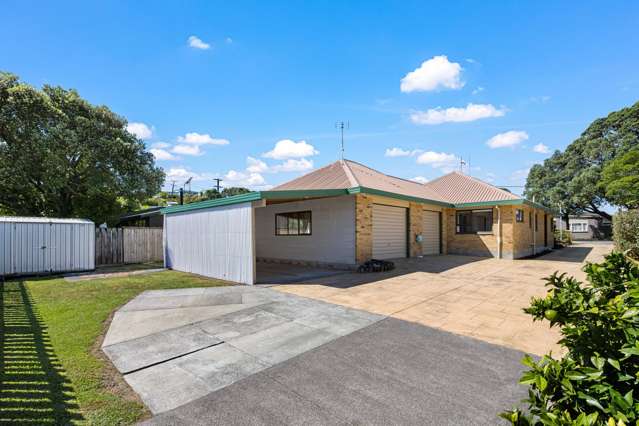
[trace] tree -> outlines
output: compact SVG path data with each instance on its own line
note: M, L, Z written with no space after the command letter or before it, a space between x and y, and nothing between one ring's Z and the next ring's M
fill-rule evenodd
M98 223L115 220L120 213L157 193L164 178L164 172L155 166L152 154L145 151L143 143L126 130L127 121L104 106L95 106L82 99L76 91L45 85L41 91L19 81L18 76L0 71L0 210L10 214L21 215L89 218Z
M605 192L606 198L612 203L630 209L639 209L639 149L634 149L608 163L603 169L601 185Z
M612 160L639 146L639 102L631 106L612 113L606 117L597 119L573 142L569 145L563 153L558 151L541 165L537 165L532 168L526 184L525 195L530 198L534 195L539 202L555 201L550 205L557 205L563 201L565 211L569 214L584 212L595 213L610 219L610 215L602 210L602 206L613 201L607 198L605 188L601 186L603 168Z
M225 188L220 192L217 191L217 189L209 189L204 191L202 195L202 199L213 199L227 197L251 192L249 189L241 187L228 187L230 188Z

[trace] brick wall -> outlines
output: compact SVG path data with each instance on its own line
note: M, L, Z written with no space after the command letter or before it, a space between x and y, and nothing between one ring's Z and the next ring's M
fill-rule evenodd
M410 231L408 236L409 240L409 251L410 257L420 256L422 253L422 244L416 241L416 236L422 234L423 228L423 205L418 203L409 203L409 229Z
M554 237L552 231L552 215L545 212L544 210L525 205L514 206L514 209L521 209L524 213L524 222L515 222L514 227L514 254L515 258L529 256L533 254L533 243L537 254L547 248L552 248L554 244ZM544 229L547 230L547 244L544 246ZM537 215L537 231L533 232L535 220L535 215ZM544 228L544 220L547 220L547 227Z
M356 217L355 215L356 222L355 232L356 244L356 263L362 263L372 258L373 237L372 234L372 213L373 202L370 196L363 194L356 194Z

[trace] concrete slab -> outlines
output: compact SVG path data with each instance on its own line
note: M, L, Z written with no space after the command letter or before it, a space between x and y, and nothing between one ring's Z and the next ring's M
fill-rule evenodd
M256 262L257 272L257 283L262 284L276 284L301 282L310 279L326 277L343 273L345 270L323 267L316 267L304 265L299 265L283 263L265 262Z
M358 329L380 320L380 316L264 288L235 286L218 288L166 290L145 292L127 304L116 313L105 340L104 351L132 387L155 414L173 408L246 377L272 365L282 362Z
M468 425L501 424L497 414L526 396L526 388L517 384L523 367L519 361L523 354L517 351L412 323L388 318L251 376L185 405L159 415L145 423L151 425L213 424L240 425L252 424L271 425L321 424L330 425L359 424L385 425L389 424Z
M227 305L205 306L182 308L160 309L133 311L119 311L115 313L112 323L103 342L103 347L138 338L163 331L169 330L229 313L245 309L257 304L231 304Z
M103 350L121 373L126 374L136 370L218 344L222 343L222 340L205 332L196 325L189 325L153 334L104 347Z

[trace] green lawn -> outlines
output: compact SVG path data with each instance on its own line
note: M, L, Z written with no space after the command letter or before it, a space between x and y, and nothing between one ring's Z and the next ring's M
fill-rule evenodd
M69 282L60 278L5 282L0 293L0 309L2 320L0 327L0 423L62 424L77 423L102 424L131 424L148 413L116 375L108 362L103 359L96 342L106 330L105 322L114 310L145 290L229 285L225 282L172 271L151 274L104 279Z

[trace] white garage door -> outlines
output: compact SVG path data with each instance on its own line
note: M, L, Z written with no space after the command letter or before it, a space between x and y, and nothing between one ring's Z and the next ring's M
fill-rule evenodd
M422 235L423 239L422 244L422 253L425 255L440 254L440 216L439 212L429 211L423 211L423 226Z
M374 204L373 207L373 258L378 259L389 259L406 257L407 247L407 215L406 208Z

